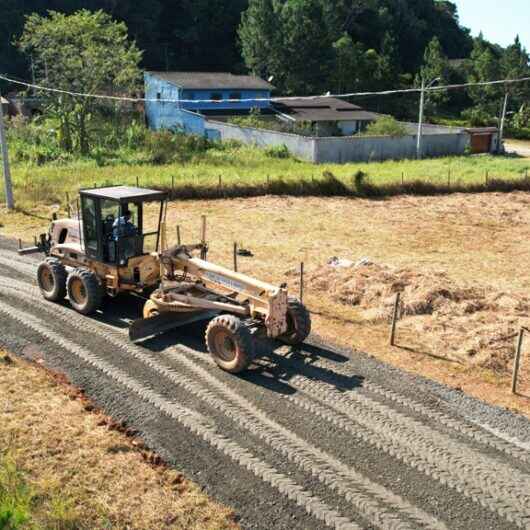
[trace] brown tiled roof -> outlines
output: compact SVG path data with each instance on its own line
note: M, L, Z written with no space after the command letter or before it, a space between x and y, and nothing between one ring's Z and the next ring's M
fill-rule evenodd
M284 99L278 98L273 101L273 105L276 110L291 117L297 121L317 122L322 121L376 121L381 115L367 111L360 107L337 98L327 97L319 97L311 99Z

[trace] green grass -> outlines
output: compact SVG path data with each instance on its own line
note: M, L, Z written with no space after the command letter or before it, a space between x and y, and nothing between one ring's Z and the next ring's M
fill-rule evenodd
M79 530L86 527L79 519L75 509L75 505L72 499L49 494L37 490L28 483L25 473L18 467L13 456L8 453L0 454L0 529L5 530Z
M227 149L212 149L185 162L162 165L136 164L119 164L100 167L95 161L87 160L68 163L36 166L25 164L14 164L12 169L15 195L20 207L27 208L39 203L50 204L64 204L66 192L73 198L79 188L97 186L121 184L136 184L137 180L141 186L168 189L172 187L192 189L199 197L201 189L217 189L220 177L222 189L262 187L268 182L282 184L281 188L288 194L289 186L301 183L308 186L323 179L323 174L330 173L344 186L351 186L355 174L360 170L366 174L365 180L374 188L396 185L421 182L433 186L447 186L449 178L452 186L478 185L485 183L487 173L490 179L511 181L524 178L525 172L530 170L530 160L507 157L485 156L475 156L451 157L418 161L390 161L378 163L332 164L315 165L290 158L277 158L268 156L263 150L246 147L235 147Z

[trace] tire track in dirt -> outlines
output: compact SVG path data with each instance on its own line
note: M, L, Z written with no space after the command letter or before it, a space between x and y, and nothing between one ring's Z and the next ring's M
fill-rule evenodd
M365 441L408 465L459 491L466 489L466 495L525 529L530 517L527 512L521 516L521 510L528 509L528 492L523 492L522 501L515 506L513 496L521 493L520 489L514 491L512 487L514 471L520 474L514 478L523 477L523 484L528 484L528 479L518 471L449 438L452 445L448 450L444 444L426 453L435 434L438 438L441 434L405 414L367 397L364 392L339 392L330 385L313 381L310 376L296 376L289 382L300 391L299 395L286 397L303 410L309 410L316 416ZM433 420L474 441L523 461L527 461L527 452L495 436L415 401L392 390L388 390L370 381L365 381L363 385L368 391L402 407ZM231 401L224 412L234 421L237 416L252 415L254 423L239 424L256 434L273 428L266 420L273 421L275 428L282 426L269 418L261 411L227 385L202 368L197 372L197 365L180 355L180 363L184 359L183 367L216 388L216 393L206 391L188 378L187 383L194 383L193 391L201 395L202 400L217 409L220 404L218 394ZM480 463L479 471L472 480L487 481L493 476L496 482L485 490L464 479L457 480L456 476L466 475L475 469L475 465L458 469L458 455L461 445L468 451L463 459L470 455ZM334 364L321 358L314 365L330 371L328 381L357 375L351 367ZM11 260L0 256L0 262L20 274L34 278L36 265L18 260ZM6 288L26 290L30 285L9 278L0 282ZM390 518L378 525L382 528L408 528L406 522ZM308 443L288 429L284 436L293 435L291 451L301 451L300 443ZM206 357L191 349L180 346L175 352L184 350L204 362ZM102 327L123 338L123 332L118 331L103 323L97 323ZM263 439L264 433L256 435L272 447L275 438ZM424 438L419 442L413 436L418 427ZM317 460L316 455L310 452L307 457L310 462ZM397 436L393 436L396 425L402 429ZM175 358L170 349L161 353ZM322 479L323 474L320 480L337 491L336 487ZM71 319L72 311L62 308ZM348 467L337 459L335 463ZM321 452L320 459L329 455ZM396 417L400 419L394 423L390 420ZM370 521L370 516L365 512L365 518ZM50 308L57 308L56 304L50 304ZM502 497L509 491L508 499ZM34 293L38 293L37 289L31 287ZM315 474L311 468L304 469ZM317 471L317 475L322 472L323 468ZM248 405L255 410L249 411ZM487 466L493 466L488 472ZM322 466L326 463L320 460Z
M530 518L530 477L498 461L482 455L429 428L397 411L386 407L354 392L340 392L322 383L310 380L300 374L289 380L290 384L302 392L305 397L284 396L303 410L309 411L412 467L465 495L469 498L523 528L527 525ZM204 377L197 366L187 359L177 357L199 376ZM205 362L205 358L188 348L187 353L198 361ZM216 385L210 375L207 384Z
M144 353L139 348L123 343L124 333L101 328L90 321L63 307L45 303L44 309L67 321L78 320L88 329L103 336L127 354L144 363L151 369L205 402L216 410L220 410L245 429L265 442L274 450L284 454L288 459L332 489L345 497L366 520L380 528L386 529L401 528L415 528L416 524L410 526L406 522L408 518L422 528L445 529L445 525L434 518L383 487L369 480L334 458L310 444L276 422L217 379L184 357L178 356L178 361L205 381L207 386L198 385L194 379L186 378L182 372L173 372ZM0 284L7 290L29 302L33 301L39 293L38 289L25 287L32 295L25 294L7 286L0 280ZM208 387L214 386L222 395L224 399L219 399ZM401 518L395 514L402 514Z
M216 431L202 414L169 401L151 389L143 385L119 369L108 363L79 345L48 329L45 322L37 318L33 314L20 310L0 300L0 313L31 329L44 338L51 341L61 348L69 352L137 395L154 407L177 422L243 467L251 471L254 475L272 486L304 509L311 515L337 530L360 530L360 527L331 508L291 479L274 468L260 460L249 451ZM396 524L392 528L399 528Z
M433 420L442 425L449 428L458 433L471 438L478 443L495 449L530 464L530 452L504 440L473 425L465 423L446 414L432 409L425 405L368 380L363 382L363 388L371 392ZM22 258L14 252L5 250L1 253L11 255L12 259L6 259L0 255L0 263L5 265L33 278L37 268L37 264L32 264ZM338 376L353 377L357 374L350 368L331 363L324 359L319 359L312 365L328 370L331 378Z

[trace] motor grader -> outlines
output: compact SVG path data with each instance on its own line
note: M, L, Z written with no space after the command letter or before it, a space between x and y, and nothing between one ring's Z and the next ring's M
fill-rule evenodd
M72 307L81 314L88 315L100 309L105 296L114 298L126 293L145 298L142 317L130 324L129 335L134 342L201 320L209 320L205 334L206 346L218 366L229 373L243 372L255 358L255 340L262 335L293 345L303 342L310 332L311 324L309 313L300 301L288 296L287 285L275 286L207 261L208 248L204 221L201 241L191 245L179 244L168 249L166 234L167 193L125 185L81 190L76 214L66 219L53 219L47 234L42 234L34 247L19 250L21 254L43 252L47 258L38 266L37 279L42 296L49 301L62 302L67 296Z

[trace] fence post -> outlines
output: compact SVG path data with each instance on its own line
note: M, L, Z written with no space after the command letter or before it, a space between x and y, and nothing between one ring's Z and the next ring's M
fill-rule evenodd
M514 363L512 381L512 386L511 388L512 394L516 394L517 392L518 372L519 374L520 361L522 349L524 334L525 329L521 328L518 336L515 356Z
M300 302L303 302L304 290L304 262L300 262L300 289L299 296Z
M140 177L136 176L136 187L139 187L139 178Z
M449 169L448 172L448 186L450 189L451 183L451 169Z
M171 177L171 186L172 196L174 196L174 185L175 177L173 174Z
M233 267L235 272L238 272L237 252L237 244L238 243L234 242L233 247Z
M401 183L403 187L404 184L404 172L402 172L401 177Z
M177 243L180 247L181 243L181 238L180 227L178 224L176 228L177 236Z
M486 187L489 183L489 170L486 170L485 179L485 181Z
M66 197L66 206L67 212L69 219L71 216L71 210L70 206L69 195L67 191L65 195Z
M398 292L395 299L392 318L392 322L390 340L390 345L395 346L396 327L399 314L399 311L401 294L402 293Z

